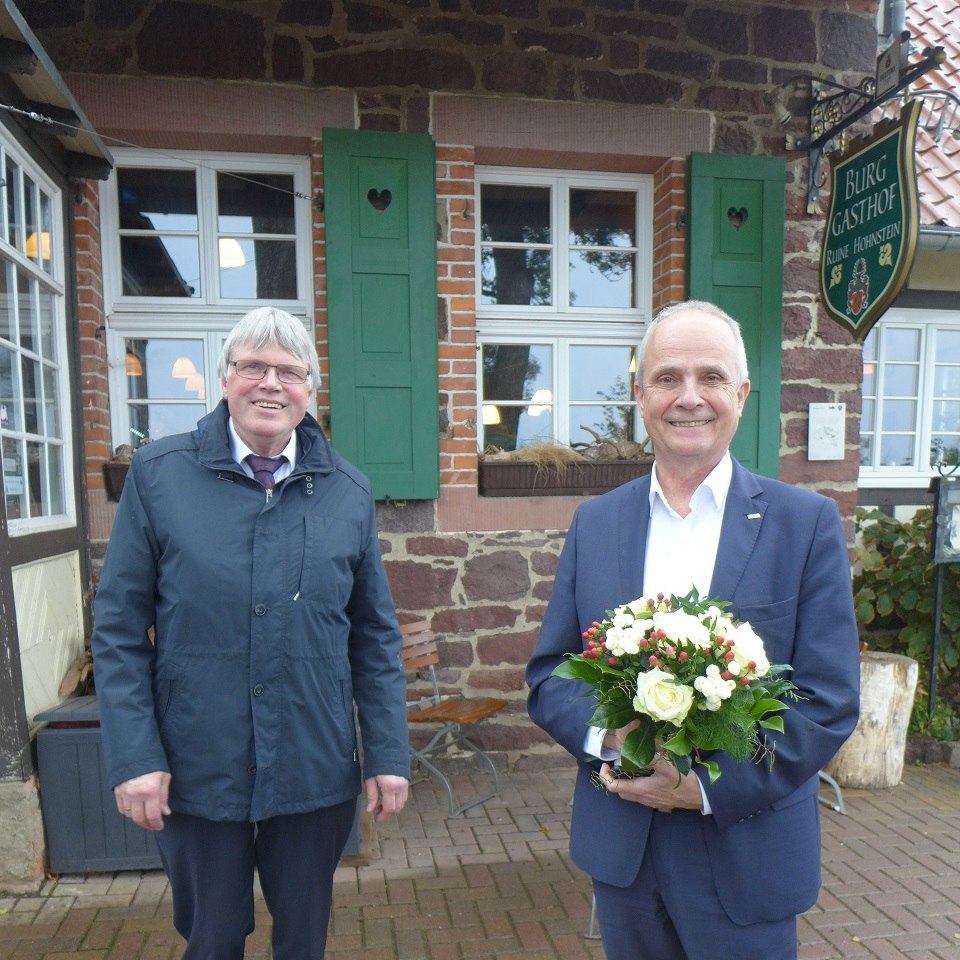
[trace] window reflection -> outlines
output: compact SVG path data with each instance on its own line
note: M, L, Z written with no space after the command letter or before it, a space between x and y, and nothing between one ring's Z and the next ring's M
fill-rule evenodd
M128 338L125 342L125 357L128 406L131 426L129 443L134 446L171 434L192 430L205 411L206 387L204 365L203 344L200 339Z
M511 450L554 435L554 393L552 385L552 348L547 345L509 344L486 344L483 348L483 394L485 407L483 411L483 446Z

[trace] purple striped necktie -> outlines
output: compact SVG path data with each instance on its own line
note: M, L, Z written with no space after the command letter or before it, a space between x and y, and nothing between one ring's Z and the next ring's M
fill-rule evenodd
M253 472L254 477L268 490L275 486L275 471L284 463L286 458L282 456L277 458L265 457L250 454L245 457L245 461L249 464Z

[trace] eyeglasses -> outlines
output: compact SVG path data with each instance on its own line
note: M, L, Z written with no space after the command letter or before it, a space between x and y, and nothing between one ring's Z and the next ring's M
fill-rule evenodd
M280 382L288 384L304 384L310 375L310 371L302 367L291 365L273 365L254 360L242 360L240 361L231 361L231 365L235 368L237 375L244 379L260 381L264 379L269 369L274 369Z

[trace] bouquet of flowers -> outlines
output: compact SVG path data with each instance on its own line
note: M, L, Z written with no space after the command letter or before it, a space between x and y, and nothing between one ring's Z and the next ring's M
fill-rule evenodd
M552 672L557 677L587 681L598 704L589 725L614 730L636 723L621 748L620 770L628 774L646 770L660 752L683 775L697 762L707 768L711 783L721 775L717 764L702 754L719 750L741 761L766 755L772 764L773 752L758 732L762 729L783 732L784 696L795 697L796 686L782 675L792 667L769 664L762 641L747 622L736 622L724 609L728 603L700 598L695 589L683 597L640 598L606 613L608 618L594 623L583 635L585 650L571 655Z

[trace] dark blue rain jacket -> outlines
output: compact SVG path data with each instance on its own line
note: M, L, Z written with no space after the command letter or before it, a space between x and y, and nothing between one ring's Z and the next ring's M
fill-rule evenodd
M138 450L126 479L95 601L94 668L106 764L111 785L157 770L171 772L170 807L176 811L215 820L256 820L334 805L356 796L361 790L360 752L356 736L355 705L363 746L363 778L381 775L409 776L409 757L400 635L379 549L373 497L367 479L332 450L315 420L308 415L297 428L298 460L291 474L269 492L244 474L231 455L224 402L192 432L156 441Z

